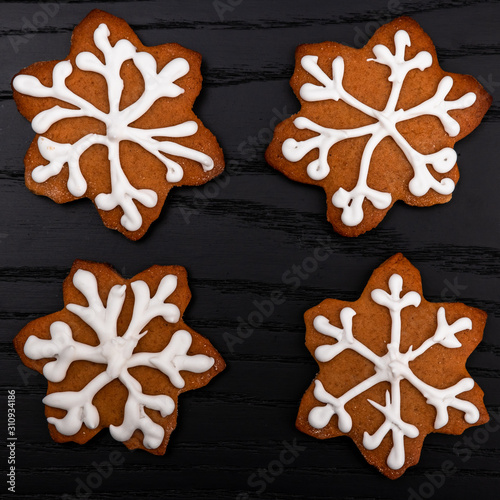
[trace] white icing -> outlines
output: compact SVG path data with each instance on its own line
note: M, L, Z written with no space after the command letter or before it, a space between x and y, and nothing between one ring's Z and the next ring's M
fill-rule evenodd
M71 61L62 61L56 64L53 70L53 82L51 87L45 87L35 76L19 75L14 79L13 86L18 92L35 97L54 97L78 109L63 108L57 105L36 115L32 122L32 129L39 134L43 134L55 123L67 118L92 117L106 124L106 135L88 134L73 144L60 144L42 136L37 140L40 153L49 163L35 168L32 173L33 180L39 184L60 173L63 166L68 163L69 175L67 186L70 193L78 198L87 192L87 183L80 169L80 156L96 143L107 147L110 165L111 193L99 193L95 200L97 208L108 211L120 206L123 211L121 222L124 228L130 231L137 231L142 226L142 218L135 201L149 208L154 207L159 202L156 192L149 189L137 189L131 185L121 166L119 146L121 141L135 142L163 163L167 169L166 180L171 183L179 182L183 177L183 170L180 164L164 154L190 159L200 164L205 172L214 168L214 162L208 155L175 142L156 138L172 138L193 136L199 128L195 121L187 121L174 126L152 129L142 129L132 126L133 122L145 114L158 99L165 97L175 98L185 91L174 82L189 72L189 62L181 57L170 61L158 74L156 59L147 52L139 52L129 40L121 39L112 47L108 39L110 33L106 24L102 24L94 31L94 43L104 56L104 64L91 52L80 52L74 62L79 69L102 75L106 80L109 105L109 112L105 113L70 90L66 85L66 80L73 70ZM120 112L119 107L124 85L119 71L126 60L132 60L144 79L145 88L141 98Z
M408 364L433 346L439 344L447 348L457 348L462 346L455 334L472 329L472 321L466 317L462 317L450 325L446 319L445 309L440 307L437 314L437 327L433 336L422 343L415 351L412 346L404 354L399 350L402 332L401 323L401 311L408 306L418 307L422 298L417 292L411 291L400 297L404 281L400 275L394 273L389 280L390 294L381 289L374 289L371 294L373 301L390 310L391 322L391 339L385 355L379 356L353 336L353 318L356 313L351 307L344 307L340 314L341 328L332 325L326 317L321 315L316 316L312 324L319 333L333 338L338 342L319 346L315 351L315 356L318 361L328 363L344 350L351 349L374 364L375 374L355 386L337 398L327 392L319 380L315 381L314 397L326 405L313 408L309 413L308 420L311 426L318 429L324 428L335 413L338 417L338 429L347 434L352 428L352 419L344 407L347 403L377 384L383 382L390 382L391 390L386 392L385 406L371 400L367 400L384 415L385 421L373 435L364 432L363 445L368 450L376 449L390 430L392 434L393 446L387 458L387 465L392 469L400 469L405 463L404 437L415 438L420 434L416 426L401 420L401 404L400 381L404 379L411 383L426 399L427 404L434 406L436 413L434 428L439 429L448 424L448 408L452 407L464 412L465 421L472 424L478 421L480 415L476 406L470 402L457 398L457 395L472 389L474 385L473 378L464 378L454 385L444 389L438 389L420 380L410 368Z
M126 285L115 285L110 289L105 307L99 295L96 277L91 272L79 269L74 275L73 284L86 298L88 306L69 304L65 307L77 316L95 331L100 345L92 346L74 340L70 326L58 320L50 325L50 340L40 339L33 335L28 338L24 347L24 354L32 360L56 358L44 365L43 374L50 382L59 382L65 379L69 367L74 361L83 360L106 365L106 369L79 391L53 392L42 400L47 405L68 411L63 418L48 417L48 421L63 435L75 435L84 423L90 430L98 427L100 420L98 410L92 403L94 396L112 380L119 379L129 392L125 408L123 424L110 427L111 436L120 441L128 441L136 429L141 430L144 436L143 443L146 448L155 449L162 444L165 429L152 421L145 411L145 407L159 411L164 418L175 410L174 400L166 395L148 395L143 393L141 385L129 372L129 367L146 366L159 370L167 376L174 387L183 388L185 383L180 371L199 373L207 371L214 365L214 358L200 354L194 355L187 354L192 342L191 334L185 330L176 330L167 346L160 352L134 352L139 340L148 333L143 330L152 319L160 316L168 323L177 323L180 318L180 309L174 304L164 302L177 287L177 276L168 274L160 282L156 293L152 298L147 283L139 280L130 284L135 299L132 317L125 333L121 336L117 336L117 322L122 310L126 292Z
M441 174L449 172L455 165L457 158L456 152L451 148L446 148L431 154L424 155L415 150L397 130L396 125L401 122L424 115L437 116L449 136L454 137L460 133L460 124L448 114L451 110L468 108L476 101L476 95L471 92L456 100L445 100L453 85L453 79L447 75L441 80L434 96L411 109L404 110L396 108L404 81L409 72L416 69L423 71L432 65L432 57L429 52L421 51L413 59L405 60L405 49L412 44L408 33L402 29L394 35L395 51L393 55L385 45L376 45L373 49L374 59L367 59L390 68L391 73L388 79L392 85L391 92L383 111L377 110L361 102L343 88L344 60L340 55L332 62L332 79L318 65L318 56L306 55L301 60L301 66L322 85L307 83L300 88L300 97L306 101L340 100L357 109L376 120L375 124L349 129L335 129L324 127L304 117L295 118L294 124L297 128L310 130L319 134L302 142L291 138L285 140L282 146L283 155L291 162L297 162L314 149L318 149L318 158L308 164L307 173L312 180L323 180L329 173L328 154L334 145L346 139L370 135L362 155L357 184L350 192L340 188L332 197L333 206L343 209L341 219L346 226L356 226L365 218L362 206L365 199L369 200L375 208L382 210L390 206L392 199L391 194L374 190L368 186L368 176L373 153L382 140L389 137L400 147L413 169L414 176L408 186L411 193L419 197L424 195L431 189L443 195L451 194L455 186L454 180L445 177L440 182L430 173L428 165Z

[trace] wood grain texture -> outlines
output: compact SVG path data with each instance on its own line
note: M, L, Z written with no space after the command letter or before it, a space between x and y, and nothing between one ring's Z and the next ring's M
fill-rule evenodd
M321 442L295 431L294 423L300 399L318 369L304 346L303 312L327 297L356 300L374 268L399 250L422 272L425 298L432 301L455 300L486 310L488 319L483 341L469 359L468 369L484 391L488 411L500 413L500 239L498 143L500 132L500 73L499 1L414 1L362 0L353 2L312 0L264 1L243 0L220 19L211 0L57 2L57 13L36 26L29 26L41 8L37 1L0 3L0 214L0 422L5 423L8 388L17 390L17 499L76 497L77 480L85 481L114 450L125 459L92 493L91 499L233 499L237 498L288 499L407 499L450 459L457 470L440 486L421 490L436 499L495 498L500 487L500 431L492 432L467 455L463 438L484 439L471 428L464 436L432 435L426 438L420 463L391 483L366 464L352 442L343 437ZM140 242L131 242L103 226L91 202L81 201L61 206L30 193L24 185L23 157L34 135L27 121L17 113L9 86L12 75L35 61L65 58L73 27L92 9L98 7L126 19L146 46L175 41L202 54L203 88L194 110L222 145L230 173L204 187L173 190L159 219ZM376 27L402 13L414 17L432 38L444 70L474 75L495 98L480 128L456 145L461 177L450 204L423 209L397 204L377 229L353 240L335 235L326 219L323 191L292 182L265 164L263 154L276 122L300 108L289 86L296 45L332 40L360 47ZM130 451L103 432L85 446L55 444L49 437L42 402L46 381L39 375L22 371L11 340L28 321L62 308L62 283L75 258L109 262L127 278L154 264L186 266L193 298L183 319L208 338L228 362L226 371L201 390L180 396L178 427L163 458ZM287 298L243 343L228 347L223 333L234 333L261 300L278 290ZM259 493L251 476L279 458L285 440L306 448ZM289 275L320 247L331 250L330 255L296 284ZM0 429L0 470L6 471L5 432Z

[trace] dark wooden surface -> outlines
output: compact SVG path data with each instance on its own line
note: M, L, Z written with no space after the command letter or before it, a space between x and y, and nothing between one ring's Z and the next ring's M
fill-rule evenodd
M40 26L28 25L42 8L37 2L9 2L0 4L0 322L0 431L2 479L6 470L5 427L8 388L17 390L17 498L60 498L64 493L75 497L78 480L87 481L95 469L92 462L108 461L111 451L121 452L124 461L92 493L92 498L223 499L375 498L406 499L414 491L437 498L497 498L500 487L500 431L484 434L465 433L472 441L471 455L453 453L454 444L464 449L463 437L436 435L427 437L419 464L393 483L368 466L349 438L320 442L300 433L293 427L300 399L317 370L304 345L303 311L329 296L353 301L360 293L373 268L397 251L402 251L421 271L428 300L456 299L489 312L484 340L467 364L483 391L489 411L500 412L500 293L499 187L500 3L489 1L400 1L329 1L240 1L220 19L212 1L133 1L127 2L60 2L55 15L35 18ZM33 136L29 123L18 114L9 89L12 74L35 61L65 58L73 27L95 6L127 19L147 46L174 41L202 53L204 86L194 110L216 135L233 167L231 175L223 177L225 187L183 188L171 193L161 216L142 240L134 243L105 228L89 200L59 206L48 199L31 194L24 185L23 156ZM299 108L289 86L296 44L333 40L360 47L374 27L402 13L413 16L434 39L442 67L449 71L469 73L486 83L495 100L480 128L457 145L461 178L451 203L422 210L397 204L378 228L356 239L339 238L325 219L325 194L319 189L292 182L266 165L263 155L276 114L291 114ZM20 362L10 341L28 321L61 308L63 280L75 258L108 262L129 277L153 264L181 264L188 269L193 298L184 319L213 342L228 362L228 369L205 388L180 397L180 422L164 457L129 451L104 432L85 446L56 444L49 438L42 400L47 382L39 375L21 377ZM252 301L266 299L276 289L287 297L251 336L231 350L224 340L255 308ZM285 441L305 447L259 495L251 476L279 459ZM299 283L284 283L282 274L312 255L318 245L333 249L329 258ZM449 459L457 470L438 487L429 481ZM3 478L0 494L11 497Z

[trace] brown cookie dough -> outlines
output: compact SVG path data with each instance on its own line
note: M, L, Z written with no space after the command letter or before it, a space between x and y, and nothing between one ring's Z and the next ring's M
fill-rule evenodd
M473 77L446 72L440 68L433 42L415 21L407 17L401 17L381 27L361 50L330 42L302 45L296 49L295 70L290 83L301 105L299 112L276 126L273 140L265 153L267 162L292 180L322 187L327 195L327 216L335 231L344 236L357 236L377 226L395 202L401 200L410 205L427 206L448 202L459 176L453 145L476 128L491 104L492 98Z
M374 271L360 298L352 303L328 298L305 313L307 347L318 363L320 370L301 402L296 424L299 430L321 440L346 434L352 438L367 461L391 479L397 478L418 461L425 436L433 432L460 434L470 426L482 424L490 420L483 402L483 392L470 376L465 367L466 359L481 341L487 313L460 303L430 303L423 298L420 272L398 253Z
M60 204L84 197L91 199L97 207L105 225L121 232L130 239L137 240L143 236L152 222L159 217L164 202L171 188L175 186L203 184L220 174L224 168L223 153L215 138L192 111L192 106L201 89L201 55L174 43L145 47L125 21L102 11L94 10L74 29L69 56L63 61L38 62L24 69L12 80L13 96L21 114L29 120L37 133L25 157L25 179L27 187L36 194L47 196Z
M171 434L177 424L177 397L183 392L204 386L226 367L223 359L209 341L184 323L182 317L191 297L185 268L178 266L154 266L126 281L108 265L76 260L63 286L64 308L60 311L30 322L14 339L15 348L25 365L43 374L48 380L47 396L44 400L51 437L58 442L73 441L83 445L105 427L109 427L113 437L131 449L140 448L157 455L164 454Z

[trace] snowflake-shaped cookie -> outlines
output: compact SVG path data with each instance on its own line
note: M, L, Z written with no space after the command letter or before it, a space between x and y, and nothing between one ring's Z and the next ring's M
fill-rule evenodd
M194 114L191 108L201 88L200 55L176 44L145 47L125 21L98 10L91 12L74 30L70 54L65 60L37 63L23 70L13 80L14 98L21 113L32 122L32 128L37 134L25 158L27 187L35 193L48 196L60 204L83 197L93 200L106 226L118 230L134 241L141 238L151 224L159 215L168 192L173 186L202 184L221 173L224 167L222 152L215 138Z
M142 448L154 454L163 454L177 420L177 401L180 393L203 386L225 367L224 361L209 341L188 327L181 319L190 297L185 268L178 266L154 266L126 281L107 265L77 260L64 283L64 310L30 322L14 340L16 350L25 364L43 374L48 381L47 395L44 400L50 432L55 441L85 443L105 427L109 427L111 436L131 449Z
M395 202L401 200L410 205L427 206L449 201L459 176L453 145L476 127L491 104L491 97L473 77L444 72L439 66L432 42L415 21L404 16L380 28L364 48L358 50L330 42L299 46L296 53L296 68L290 84L301 103L301 111L277 126L274 138L266 153L268 163L294 180L323 187L327 195L327 215L335 230L344 236L357 236L376 226Z
M486 319L485 312L458 303L448 304L430 303L423 298L420 274L401 254L397 254L375 270L360 298L352 303L328 299L305 313L307 347L320 366L320 372L302 399L296 426L308 434L323 439L345 434L352 438L367 460L392 480L402 475L407 468L417 463L425 436L432 432L460 434L469 426L488 422L488 416L483 403L483 392L469 375L465 367L467 357L481 340Z

